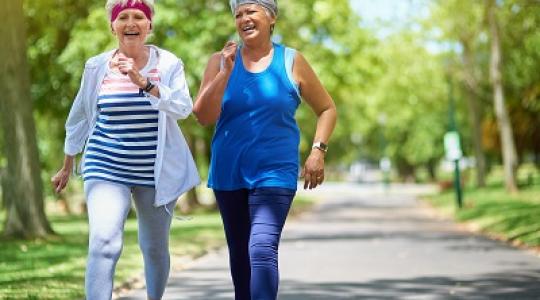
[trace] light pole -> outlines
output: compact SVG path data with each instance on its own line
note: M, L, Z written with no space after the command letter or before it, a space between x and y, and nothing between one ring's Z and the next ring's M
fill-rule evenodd
M455 102L453 94L453 84L450 75L448 77L448 87L449 109L449 131L445 134L444 141L445 151L447 159L453 161L454 165L454 187L456 194L457 207L461 209L463 205L463 194L461 186L460 164L460 160L462 157L462 153L460 143L459 132L458 134L455 118Z

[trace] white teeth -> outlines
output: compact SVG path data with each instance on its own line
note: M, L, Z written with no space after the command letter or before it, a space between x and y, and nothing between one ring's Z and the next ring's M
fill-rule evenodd
M245 31L249 30L254 29L254 25L249 25L244 27L243 26L243 31Z

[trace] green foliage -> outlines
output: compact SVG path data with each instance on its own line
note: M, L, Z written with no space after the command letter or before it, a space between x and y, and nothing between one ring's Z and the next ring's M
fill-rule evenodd
M84 275L86 264L88 233L88 226L85 218L75 217L55 217L51 219L54 228L59 233L60 237L52 237L48 240L25 241L1 240L0 257L0 293L2 299L39 299L70 300L84 297ZM170 240L170 251L173 256L198 256L204 253L209 249L222 245L224 241L220 218L216 213L195 215L192 220L183 222L175 221L172 224ZM119 284L142 273L142 258L137 240L137 225L135 219L128 219L125 227L123 252L116 269L115 282Z
M516 146L522 160L526 159L525 155L534 154L538 157L536 165L540 165L540 73L540 33L538 29L540 25L540 5L532 1L514 0L504 2L501 11L501 18L505 24L502 42L504 50L503 59L505 63L504 72L505 89L508 98L514 131L516 138Z
M540 23L540 6L535 1L521 0L497 1L500 5L498 19L500 24L503 61L503 83L515 137L517 150L523 162L530 155L538 155L540 151L540 98L540 75L537 71L540 66L540 35L537 29ZM494 114L489 78L489 65L490 47L485 20L485 7L483 1L452 0L437 0L430 3L430 15L423 23L425 30L431 34L431 38L444 44L457 46L454 55L458 57L468 50L472 55L470 63L459 59L454 60L456 65L450 74L457 82L461 82L462 90L473 80L479 84L475 96L481 101L485 113L483 120L484 149L492 156L500 156L500 144ZM466 76L465 68L472 70L472 78ZM466 146L471 144L466 142Z
M88 233L88 225L85 217L57 217L51 218L51 222L55 230L59 235L46 240L20 241L0 239L0 275L0 299L39 299L70 300L84 297L84 275L86 264ZM201 211L192 215L192 219L188 221L173 220L171 227L169 246L173 267L178 257L197 257L212 249L222 246L224 242L224 235L221 220L217 212L207 212ZM128 219L125 226L123 251L116 269L115 278L116 286L120 286L124 281L142 274L142 258L138 244L136 219ZM293 216L307 210L314 204L314 200L304 197L297 197L290 210ZM0 225L5 216L0 212Z
M540 224L538 218L540 211L540 188L538 185L523 189L519 194L513 195L509 195L501 184L499 184L480 189L469 189L465 190L465 208L459 211L455 211L455 216L457 220L469 223L483 232L496 236L505 240L513 241L530 246L540 246ZM432 197L428 200L437 207L442 209L447 212L454 211L454 197L453 193L446 193L439 196Z
M437 57L427 52L418 42L418 38L412 34L400 33L388 38L386 43L380 45L379 55L387 58L384 62L384 76L374 83L370 92L371 100L369 107L369 117L374 130L381 131L388 143L387 154L395 160L401 160L410 165L422 165L433 159L441 157L442 153L441 139L447 127L446 119L448 103L446 93L447 88L441 63ZM379 153L380 149L372 148L374 158Z
M87 225L83 220L70 218L62 220L56 219L52 220L53 226L63 237L48 241L40 240L29 242L3 240L0 252L0 267L3 275L0 281L0 293L8 299L72 299L82 297L81 284L84 280L84 274L87 237L86 233ZM45 294L47 298L42 298Z
M349 162L358 158L358 148L351 147L351 136L363 132L366 125L364 116L367 104L365 97L367 89L378 73L379 57L375 55L374 47L377 43L372 33L359 27L359 18L351 9L347 0L338 1L294 1L279 3L283 6L277 29L277 34L285 44L297 49L305 55L326 88L336 103L339 120L331 141L332 149L328 158L330 162ZM303 105L298 112L297 117L303 136L301 143L302 158L306 156L310 148L315 129L315 116L307 105ZM334 20L339 15L339 23Z
M339 120L330 144L328 164L346 164L358 159L377 161L387 154L397 166L412 170L442 158L442 137L447 125L447 98L446 75L455 82L459 128L462 134L465 153L470 155L472 143L464 98L467 79L464 67L471 67L473 78L478 84L477 96L484 107L484 138L492 157L498 157L498 136L493 116L487 64L489 60L489 45L485 28L483 1L437 0L426 2L429 13L425 18L417 20L421 27L406 28L379 39L375 30L360 27L360 17L352 11L348 0L299 0L281 2L274 40L295 48L304 54L337 104ZM111 32L104 8L104 1L96 2L69 0L25 1L29 35L28 50L32 75L32 96L34 100L44 181L48 179L61 163L65 119L79 85L84 63L89 57L116 46L116 41ZM540 36L537 29L540 17L539 6L525 0L506 0L501 2L500 17L503 41L505 89L507 93L519 152L523 156L540 152L540 100L540 72ZM227 1L161 0L156 3L156 14L149 42L169 50L182 58L191 92L195 99L207 60L213 52L219 51L227 40L238 39ZM191 116L180 124L190 143L203 177L207 175L209 147L214 128L200 127ZM296 115L302 133L301 156L306 158L315 129L315 115L304 103ZM467 65L460 57L465 44L472 54L472 62ZM437 51L428 51L427 45L436 45ZM452 61L451 69L445 61Z
M347 0L333 1L321 1L308 0L280 3L280 14L274 38L290 46L298 49L306 56L337 103L342 117L333 139L333 155L329 156L330 160L338 161L347 156L349 161L356 157L350 150L350 136L362 126L360 115L365 104L359 97L367 87L370 79L375 77L377 58L370 48L377 43L370 33L358 27L359 18L351 11ZM62 14L53 14L52 18L60 23L58 27L50 25L52 20L38 13L52 7L53 0L39 2L38 6L26 5L31 34L29 52L31 59L33 79L33 96L37 104L38 129L46 179L59 165L58 155L62 152L63 124L78 86L85 61L92 56L116 46L103 6L86 2L63 0L63 6L68 18L60 20ZM152 35L148 41L173 52L183 60L190 89L195 98L206 63L212 53L220 50L228 39L237 39L234 21L226 1L186 1L164 0L157 3ZM205 144L201 151L194 151L202 176L206 176L210 140L214 129L200 127L192 117L180 124L186 136L194 144ZM301 148L304 158L309 150L315 127L315 116L308 106L303 105L298 114L298 121L303 133ZM340 15L340 22L336 22L332 16Z
M60 58L65 49L71 42L73 28L80 20L85 18L93 4L89 2L73 0L39 0L39 1L24 1L24 11L27 17L27 51L31 72L31 94L34 105L34 112L42 170L42 176L45 187L49 187L50 177L60 167L62 162L64 131L64 123L74 95L79 83L82 63L74 73L73 68L69 69ZM45 188L46 194L52 194L51 189Z

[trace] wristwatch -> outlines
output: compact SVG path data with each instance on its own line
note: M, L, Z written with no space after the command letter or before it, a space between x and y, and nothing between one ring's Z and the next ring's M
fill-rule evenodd
M312 149L315 148L320 150L324 152L325 153L327 152L328 148L327 144L326 144L322 142L318 141L319 142L314 142L312 146Z
M147 83L145 87L141 89L145 92L149 93L155 86L147 77Z

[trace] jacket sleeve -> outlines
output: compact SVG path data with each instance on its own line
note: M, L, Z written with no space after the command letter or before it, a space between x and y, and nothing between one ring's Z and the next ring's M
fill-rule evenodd
M65 154L70 155L75 155L82 152L89 130L89 121L87 117L84 100L84 94L86 82L86 67L82 77L80 87L71 108L65 125L66 135L64 149Z
M168 86L162 82L157 84L159 90L160 98L156 97L148 93L146 93L153 108L165 112L170 117L174 118L175 120L188 118L193 108L193 104L185 77L183 63L178 59L172 71Z

